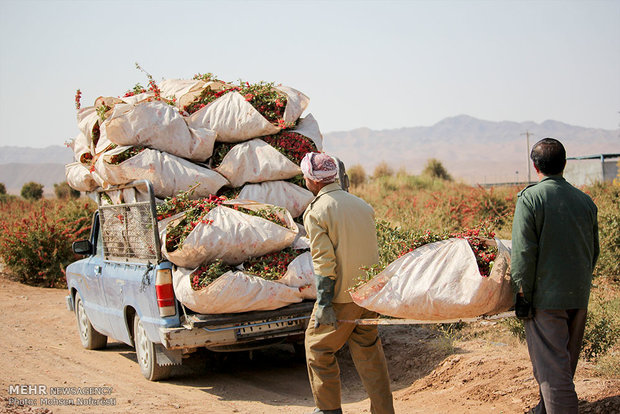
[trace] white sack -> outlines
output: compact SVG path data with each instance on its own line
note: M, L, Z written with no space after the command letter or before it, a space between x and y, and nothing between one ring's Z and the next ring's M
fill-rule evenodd
M167 99L173 98L178 99L182 96L192 92L198 92L199 95L206 85L204 81L193 79L165 79L158 84L162 96Z
M190 93L195 98L201 93L205 86L205 82L200 80L170 79L166 79L158 84L162 97L169 99L174 98L178 104L180 98Z
M225 94L201 109L190 115L187 119L188 125L193 128L197 128L202 127L215 130L218 135L217 141L228 142L240 142L257 136L266 135L277 133L279 129L262 116L240 93L233 91Z
M161 198L170 197L187 190L196 184L200 184L195 190L191 197L199 198L214 194L223 186L227 184L226 179L216 172L204 167L199 166L176 156L148 148L117 165L109 162L112 156L121 153L131 147L118 147L101 155L95 163L96 170L106 182L106 186L126 184L134 180L147 179L152 183L155 196Z
M97 159L102 155L100 153L99 156L95 156L95 157L92 162L90 169L89 169L91 176L96 183L98 187L103 188L109 188L111 184L105 180L97 170L96 167L96 163ZM93 170L93 164L95 168Z
M150 91L122 98L100 96L95 101L95 110L103 106L107 106L109 108L103 115L103 120L97 113L98 127L100 127L99 139L93 149L93 154L100 154L108 150L114 143L108 137L104 129L102 124L113 114L114 110L117 105L134 105L152 98L155 94L151 91Z
M89 192L94 190L99 186L91 174L90 167L79 162L75 162L65 165L65 175L68 185L75 190L83 192Z
M101 125L101 136L118 145L125 146L144 146L166 152L180 157L202 162L211 157L216 136L216 132L205 128L190 129L187 125L184 118L179 114L178 110L164 102L158 100L149 102L142 102L136 105L124 104L116 104L111 114Z
M227 93L191 115L187 119L188 125L193 128L205 128L215 130L217 134L217 141L224 142L241 142L258 136L271 135L279 132L281 128L274 125L265 118L237 91ZM287 102L283 117L285 122L295 122L303 112L308 104L309 100L304 94L291 88L280 86L275 88L287 94Z
M166 246L167 226L181 220L185 213L181 213L159 222L160 238L164 257L178 266L188 268L194 268L204 263L209 263L219 259L228 264L238 264L252 257L257 257L284 249L292 244L298 232L297 228L289 212L283 209L278 212L278 216L288 225L284 227L263 218L246 214L229 207L234 205L255 211L269 206L260 203L231 200L210 210L188 235L181 247L172 252L168 252Z
M383 315L420 320L436 320L475 317L488 314L496 314L509 309L514 304L509 274L511 241L497 240L498 253L489 277L482 277L479 272L475 257L466 239L455 238L424 245L403 256L389 265L378 275L351 294L354 302L363 307Z
M161 92L161 96L167 99L173 98L176 99L175 104L181 111L183 108L197 99L205 88L209 88L214 91L218 91L228 86L226 83L219 81L213 81L205 82L201 80L168 79L163 81L158 85Z
M292 123L296 121L301 115L309 104L309 99L306 95L299 91L293 88L286 86L281 85L274 88L287 95L287 102L283 116L284 122L287 123Z
M115 107L119 104L123 105L127 103L122 99L115 97L109 97L100 96L95 101L95 109L103 112L98 122L99 134L99 138L96 144L94 151L96 155L103 153L112 147L114 143L107 137L103 130L102 126L103 122L111 116ZM131 101L137 101L138 97L143 94L135 95L131 97L125 98Z
M316 299L317 295L316 284L314 273L314 269L312 261L312 257L310 252L306 252L301 254L297 257L288 265L286 273L278 280L276 282L284 284L288 286L298 288L303 299Z
M74 152L74 157L76 162L84 162L88 159L82 159L88 156L92 158L93 154L91 151L91 146L89 140L81 130L77 137L70 141L69 146Z
M77 115L78 127L81 132L85 138L90 151L93 154L95 154L96 144L94 141L95 129L98 128L99 117L94 106L85 107L77 111Z
M285 181L269 181L256 184L245 184L237 197L239 199L251 200L267 204L279 206L288 210L294 218L300 216L315 197L310 191L292 183Z
M228 180L233 187L239 187L246 183L255 183L267 181L284 180L292 178L301 173L300 167L263 140L258 139L254 139L236 145L226 154L219 166L214 169Z
M292 249L301 250L310 249L310 241L307 234L306 230L302 224L296 223L299 231L295 240L292 245Z
M260 310L271 310L303 301L299 289L291 287L238 271L225 273L207 286L199 290L194 290L191 286L191 274L194 270L178 268L173 271L173 285L176 298L187 307L195 312L209 314L233 313Z
M318 151L322 151L323 145L323 137L320 131L319 126L316 120L311 113L307 115L307 116L301 119L298 124L294 129L291 129L288 131L297 133L306 137L312 140L316 147Z
M126 97L121 98L124 103L134 105L138 103L146 100L149 98L154 97L154 93L152 91L149 91L145 92Z
M115 144L103 133L101 133L99 139L95 148L95 155L100 155L102 154L112 147Z

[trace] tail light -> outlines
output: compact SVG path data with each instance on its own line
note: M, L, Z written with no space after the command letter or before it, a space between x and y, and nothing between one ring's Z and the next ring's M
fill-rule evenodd
M176 313L175 303L175 299L172 282L172 274L171 267L167 267L164 263L163 266L157 269L155 286L159 311L161 317L171 316Z

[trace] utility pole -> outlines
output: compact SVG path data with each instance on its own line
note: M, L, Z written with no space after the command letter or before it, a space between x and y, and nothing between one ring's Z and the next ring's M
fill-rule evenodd
M526 135L527 151L527 170L528 186L531 181L530 168L531 170L531 163L529 155L530 155L530 150L529 139L530 135L534 135L535 134L529 132L529 130L526 130L526 133L519 134L522 135Z

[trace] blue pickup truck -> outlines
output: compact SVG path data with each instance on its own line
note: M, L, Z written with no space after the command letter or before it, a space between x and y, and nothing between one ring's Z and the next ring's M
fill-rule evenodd
M75 312L79 336L85 349L104 349L109 337L134 347L142 374L149 380L161 380L170 376L172 366L181 364L184 358L201 347L214 351L236 351L260 348L284 342L292 343L299 352L303 344L303 337L314 302L306 301L270 311L258 311L230 314L198 314L188 309L175 298L172 282L172 263L162 258L153 190L150 183L145 180L97 192L98 210L94 213L90 238L73 243L74 252L86 257L69 265L65 271L69 293L66 298L68 309Z

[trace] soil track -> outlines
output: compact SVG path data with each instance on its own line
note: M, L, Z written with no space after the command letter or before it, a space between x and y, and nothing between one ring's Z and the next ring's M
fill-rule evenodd
M175 368L173 379L162 382L149 382L142 377L132 347L111 340L103 351L88 351L81 347L73 314L65 309L65 290L28 287L12 281L0 274L0 299L3 303L0 322L0 413L153 413L276 413L299 414L313 411L313 403L304 363L294 354L291 346L281 346L250 353L221 354L197 353L181 367ZM518 343L491 342L479 339L456 343L455 350L431 329L413 326L387 326L380 330L389 367L397 413L520 413L537 402L536 387L525 347ZM596 377L586 363L581 363L576 380L581 412L620 413L620 379L604 379ZM344 413L369 413L369 404L347 350L340 353ZM92 395L93 400L115 402L110 406L61 406L62 399L75 401L90 395L50 395L52 386L110 393ZM49 395L18 395L8 393L18 384L43 385ZM18 407L11 398L30 404Z

